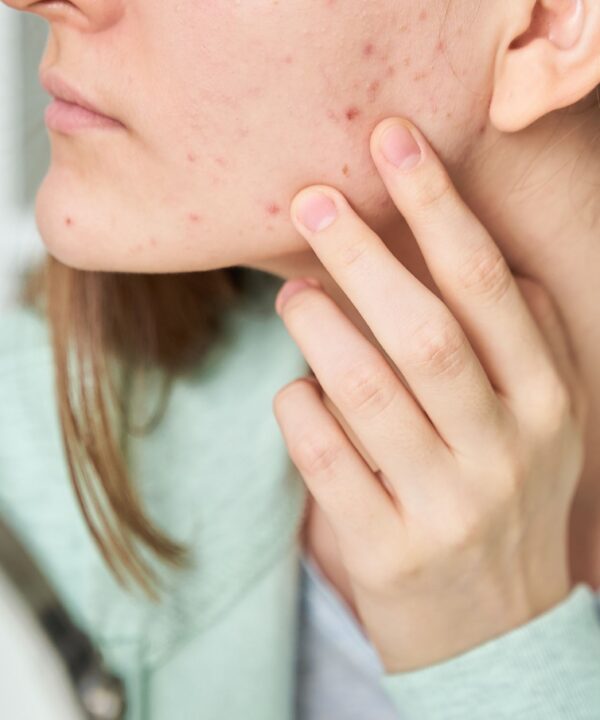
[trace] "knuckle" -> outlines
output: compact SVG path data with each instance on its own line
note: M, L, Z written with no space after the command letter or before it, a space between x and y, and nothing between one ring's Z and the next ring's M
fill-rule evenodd
M373 416L385 411L392 401L395 395L386 372L375 363L371 361L354 364L343 373L338 381L338 394L340 403L349 411Z
M337 259L341 267L346 270L358 266L368 255L369 245L365 238L359 236L352 239L348 239L339 250Z
M297 466L302 474L312 477L327 478L335 475L340 464L340 460L344 449L341 443L324 433L319 434L311 432L290 443L289 449L291 458Z
M468 514L463 512L456 521L448 524L446 535L446 540L447 546L453 553L460 553L482 546L490 532L491 521L483 512L474 510Z
M458 281L463 289L468 292L493 301L499 300L510 287L513 279L511 272L502 254L494 247L480 246L470 254L466 261L459 268L457 274Z
M436 377L445 377L449 379L457 376L463 369L466 361L465 352L465 337L463 332L456 322L448 319L441 321L426 320L417 326L409 343L411 347L409 361L414 367Z
M424 210L429 210L439 206L451 197L453 191L453 187L450 179L446 172L441 171L437 171L429 175L425 176L415 187L416 200L417 206Z
M538 426L546 436L555 436L561 433L565 426L565 423L572 413L572 400L566 387L562 381L556 378L546 383L545 388L541 393L542 399L539 405Z

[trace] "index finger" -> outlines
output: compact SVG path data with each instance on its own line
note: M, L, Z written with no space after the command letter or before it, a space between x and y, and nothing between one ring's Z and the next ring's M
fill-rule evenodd
M546 388L548 378L556 374L540 331L518 287L514 277L502 253L480 221L460 196L443 165L421 132L409 120L389 118L379 124L372 133L370 147L373 158L395 204L406 220L416 239L430 272L446 303L465 331L493 383L506 396L531 402L531 391L541 383ZM388 148L388 156L401 165L409 149L419 150L420 158L414 157L406 170L385 158L383 148Z

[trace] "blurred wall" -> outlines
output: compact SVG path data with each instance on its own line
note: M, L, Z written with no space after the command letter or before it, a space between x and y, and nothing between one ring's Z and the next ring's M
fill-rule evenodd
M48 137L43 118L43 112L51 97L39 86L38 69L44 51L48 24L33 14L21 13L0 5L0 138L0 312L13 302L20 275L24 268L42 254L44 249L35 225L34 204L36 189L44 176L50 157Z

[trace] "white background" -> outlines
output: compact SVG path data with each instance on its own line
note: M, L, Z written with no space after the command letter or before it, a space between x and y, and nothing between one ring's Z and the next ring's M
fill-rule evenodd
M43 112L51 97L39 86L38 69L45 47L48 24L40 18L29 13L22 13L0 4L0 249L0 312L13 302L20 272L44 251L35 223L34 202L36 190L45 174L49 160L49 142L43 119Z

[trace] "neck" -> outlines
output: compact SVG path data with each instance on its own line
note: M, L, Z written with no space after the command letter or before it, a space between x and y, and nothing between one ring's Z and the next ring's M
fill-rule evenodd
M600 133L600 113L580 106L549 115L523 132L507 135L489 128L475 147L455 167L447 166L461 194L500 247L514 273L536 279L551 292L564 319L590 400L586 462L574 508L582 507L582 516L600 518L600 372L600 323L597 318L600 300L600 153L597 140ZM309 248L306 252L274 259L258 267L285 278L311 275L320 280L326 290L362 331L372 339L371 334L346 297ZM398 212L383 228L374 228L396 257L428 287L436 291L414 238Z

